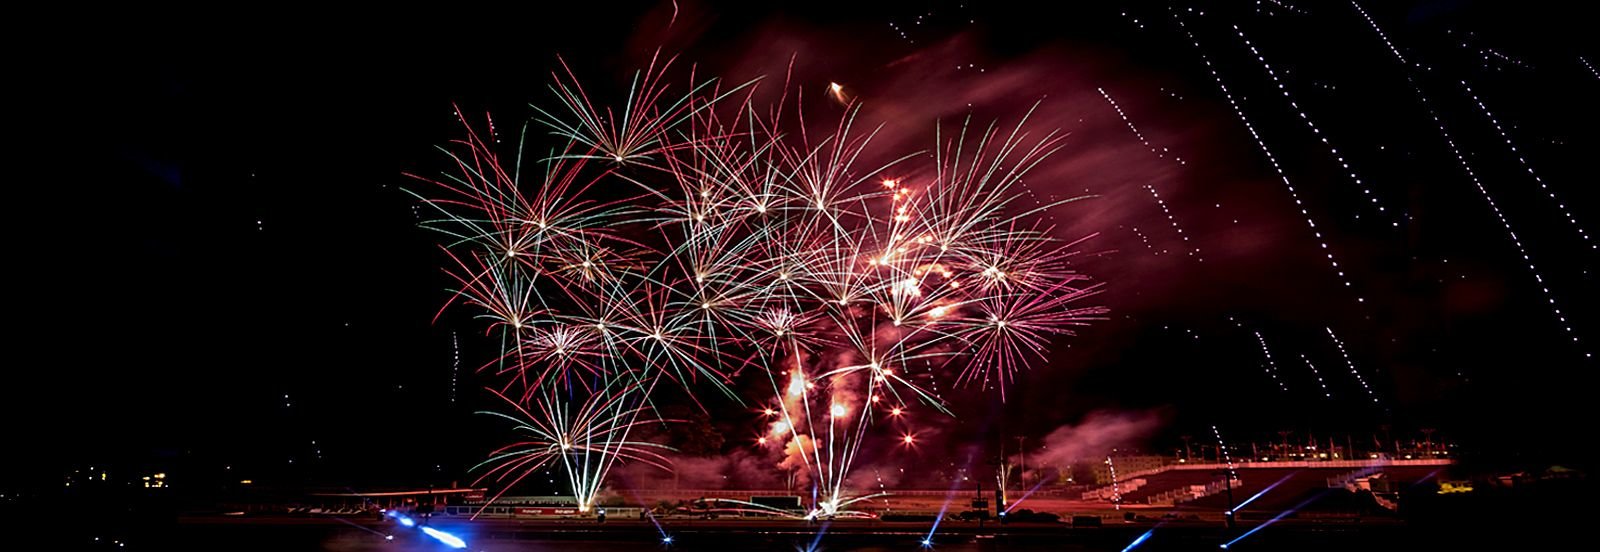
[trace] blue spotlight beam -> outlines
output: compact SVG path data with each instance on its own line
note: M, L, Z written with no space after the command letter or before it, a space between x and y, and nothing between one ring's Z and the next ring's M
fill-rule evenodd
M1237 512L1250 503L1283 483L1298 473L1297 471L1286 475L1267 487L1253 495L1237 505L1233 507L1233 511Z
M1240 541L1265 528L1296 512L1326 495L1329 491L1323 491L1300 503L1293 507L1278 514L1269 520L1253 528L1230 541L1224 544L1220 545L1220 549L1227 549Z
M466 543L461 539L447 532L437 530L431 527L421 527L422 532L452 548L459 549L466 548Z

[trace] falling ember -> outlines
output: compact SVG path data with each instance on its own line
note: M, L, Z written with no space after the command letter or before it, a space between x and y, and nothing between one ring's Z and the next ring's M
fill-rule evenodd
M830 411L831 415L835 417L842 417L846 415L847 411L845 406L838 403L832 405Z
M835 100L841 103L849 103L843 92L843 86L836 82L830 82L829 87L829 93Z

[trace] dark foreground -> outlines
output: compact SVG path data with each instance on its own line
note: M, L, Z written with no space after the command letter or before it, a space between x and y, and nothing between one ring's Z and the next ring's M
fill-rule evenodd
M1555 542L1573 527L1550 527L1529 518L1516 527L1471 525L1421 527L1399 523L1325 523L1285 522L1259 528L1251 523L1229 532L1216 523L1116 524L1098 528L1072 528L1059 525L1028 524L999 526L992 524L946 523L931 534L932 549L946 551L1047 551L1218 550L1227 542L1230 550L1390 550L1517 549ZM847 521L813 525L795 522L675 521L660 526L631 520L603 524L571 522L435 522L432 527L463 539L471 552L558 551L597 552L644 550L727 552L751 550L806 551L922 551L932 528L927 524ZM453 549L419 530L390 521L319 518L201 518L183 518L159 530L97 535L85 533L68 537L77 541L61 548L116 550L229 550L252 551L321 550L348 552L445 552Z

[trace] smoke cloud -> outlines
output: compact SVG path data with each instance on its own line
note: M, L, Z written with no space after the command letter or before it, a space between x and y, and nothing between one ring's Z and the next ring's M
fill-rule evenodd
M771 489L784 487L780 472L773 467L774 462L769 456L755 452L737 450L710 457L679 457L673 459L674 472L666 472L654 467L638 463L624 465L614 469L611 476L625 488L650 489L716 490L721 489Z
M1163 425L1166 417L1162 410L1119 412L1102 410L1093 412L1085 416L1080 423L1060 426L1043 437L1043 443L1038 449L1029 451L1026 457L1027 465L1040 469L1060 467L1089 460L1102 459L1112 453L1113 449L1135 445L1149 437ZM1013 462L1020 462L1025 459L1019 454L1008 459Z

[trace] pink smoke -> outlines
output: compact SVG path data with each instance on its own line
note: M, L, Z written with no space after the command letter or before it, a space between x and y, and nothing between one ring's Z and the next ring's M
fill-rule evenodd
M1114 449L1134 445L1147 438L1163 425L1166 416L1159 410L1128 412L1098 411L1087 414L1080 423L1060 426L1052 431L1043 438L1043 444L1036 450L1028 451L1025 459L1028 466L1041 467L1058 467L1095 459L1102 459L1110 454ZM1008 460L1021 463L1024 459L1023 455L1015 455Z

